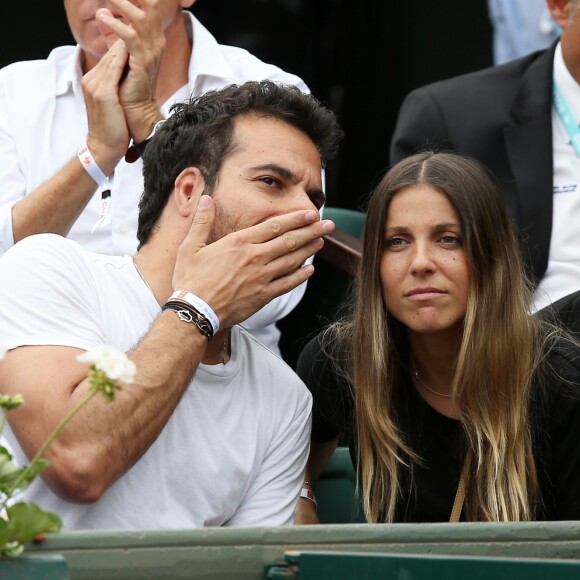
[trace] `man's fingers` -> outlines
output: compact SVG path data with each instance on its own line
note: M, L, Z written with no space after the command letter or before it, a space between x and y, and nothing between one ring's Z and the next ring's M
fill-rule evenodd
M163 37L163 23L161 14L158 3L154 2L147 3L143 2L138 7L134 2L127 0L109 0L114 10L122 16L122 19L113 17L111 13L102 13L102 19L113 32L125 41L131 53L140 49L142 42L148 44L158 37ZM164 2L168 0L161 0Z
M330 220L322 220L308 225L296 228L281 234L277 237L263 244L263 251L264 263L272 263L281 258L284 261L290 259L301 259L298 265L315 253L322 247L322 238L326 235L335 230L335 224Z
M115 20L110 10L105 8L102 8L98 10L97 9L95 21L100 33L104 38L107 44L108 49L110 49L119 37L108 25L108 23Z
M309 279L313 274L315 270L313 264L307 264L275 280L271 281L268 287L268 292L270 300L289 292Z
M301 268L308 259L314 255L323 247L324 243L322 239L318 238L308 243L302 245L294 250L283 254L266 265L269 276L273 280L283 277Z
M285 233L319 221L320 217L318 212L314 210L299 210L271 218L246 230L247 240L253 243L263 243L278 237Z
M198 206L189 231L184 241L184 244L198 248L205 246L210 235L214 220L215 214L215 208L213 199L207 195L201 195Z

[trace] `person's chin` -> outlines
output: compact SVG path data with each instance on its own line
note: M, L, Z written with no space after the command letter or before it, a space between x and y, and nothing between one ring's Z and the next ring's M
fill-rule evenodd
M454 320L450 321L448 317L442 316L441 313L427 312L419 312L407 318L408 319L402 323L412 332L420 334L424 334L442 332L449 330L455 327L457 323Z

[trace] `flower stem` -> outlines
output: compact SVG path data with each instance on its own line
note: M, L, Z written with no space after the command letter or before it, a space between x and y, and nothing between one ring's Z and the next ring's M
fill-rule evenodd
M97 390L92 390L63 418L52 432L38 451L30 463L21 473L12 485L8 494L7 501L11 496L12 494L25 479L32 466L39 460L42 458L47 449L68 423L98 392Z
M2 418L0 424L0 436L2 436L6 423L7 419L8 409L3 409Z

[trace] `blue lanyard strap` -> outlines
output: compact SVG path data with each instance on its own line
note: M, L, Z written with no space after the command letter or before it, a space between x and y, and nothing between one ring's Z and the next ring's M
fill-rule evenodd
M580 157L580 128L576 122L568 104L555 79L553 80L553 106L570 140L578 157Z

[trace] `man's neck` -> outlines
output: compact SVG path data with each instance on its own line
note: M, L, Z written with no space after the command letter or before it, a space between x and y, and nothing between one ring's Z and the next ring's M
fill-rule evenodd
M155 238L146 244L134 257L134 263L139 273L151 290L160 306L164 305L174 291L172 284L173 273L179 244L173 240L160 240L158 231ZM209 365L224 364L230 359L231 354L230 327L219 330L209 343L202 362Z
M153 293L160 306L165 304L173 291L172 284L172 278L176 255L171 249L163 254L155 251L151 246L146 245L134 256L134 263L139 273L143 278Z

